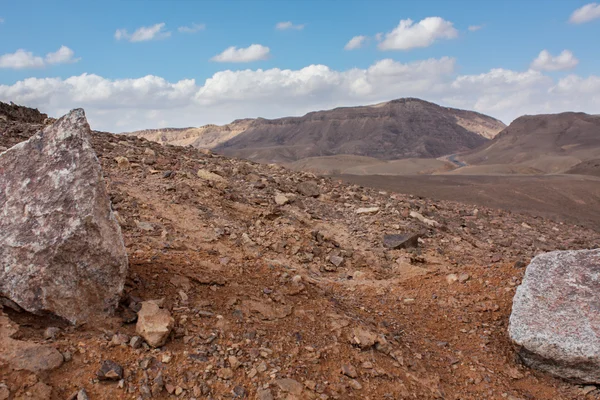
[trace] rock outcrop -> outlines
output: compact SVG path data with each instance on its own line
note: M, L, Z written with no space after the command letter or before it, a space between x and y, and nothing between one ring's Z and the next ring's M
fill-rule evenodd
M600 383L600 249L594 250L556 251L540 255L534 258L527 268L523 282L516 291L509 327L509 334L525 364L535 368L572 381L587 383Z
M86 321L98 315L113 312L123 289L128 266L127 256L120 228L113 214L98 159L89 142L91 132L82 109L76 109L24 142L20 143L0 154L0 297L8 298L27 311L38 314L53 314L74 323Z

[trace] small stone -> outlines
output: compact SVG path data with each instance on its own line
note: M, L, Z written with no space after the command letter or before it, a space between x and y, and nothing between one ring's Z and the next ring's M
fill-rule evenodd
M225 179L219 175L218 175L207 170L201 169L197 171L197 176L202 179L207 181L214 182L226 182L226 179Z
M459 279L457 274L450 274L446 276L446 280L448 284L452 284L458 281L458 279Z
M359 209L355 210L355 213L360 215L363 214L373 214L379 212L379 207L367 207L363 208L357 208Z
M139 336L133 336L130 341L129 343L130 347L134 349L138 349L142 346L143 342L143 339Z
M150 398L152 397L152 393L150 387L146 384L140 386L139 390L143 398Z
M30 394L29 398L37 400L50 400L52 397L52 387L42 382L37 382L35 385L28 389L28 394Z
M355 367L350 364L342 364L341 373L351 378L357 378L358 376L358 374Z
M279 379L275 381L276 385L280 388L281 391L297 396L301 396L303 391L303 385L299 382L293 379L287 378Z
M362 385L357 380L353 379L348 382L349 386L355 390L360 390L362 389Z
M138 319L136 327L136 332L144 338L150 347L159 347L165 344L174 325L174 320L168 310L162 309L159 307L156 301L146 301L142 303L142 307L138 314Z
M115 162L116 161L119 168L124 169L129 168L130 164L129 160L126 157L120 156L114 158Z
M335 267L339 267L344 261L344 258L339 256L331 256L329 259L329 260Z
M277 194L274 199L274 200L276 204L281 206L286 204L289 203L289 200L285 195L281 194Z
M128 335L119 333L114 335L113 336L110 343L113 346L118 346L126 344L130 341L130 337Z
M4 384L0 384L0 400L8 400L10 396L10 391L6 385Z
M387 248L394 249L399 249L416 248L418 245L418 239L423 235L420 233L406 233L404 234L388 234L384 235L383 240L383 246Z
M121 366L114 362L110 360L106 360L102 363L101 367L97 373L98 380L106 380L115 381L119 380L123 378L123 370Z
M317 183L313 181L306 181L297 185L297 191L301 194L308 197L317 197L320 195L320 191L319 187Z
M460 283L464 283L470 280L470 275L467 273L462 273L458 275L458 280Z
M425 217L421 214L415 211L411 211L409 215L413 218L414 218L427 225L431 227L435 227L439 225L439 223L438 222L431 219L429 219Z
M222 379L227 380L231 379L234 375L233 370L230 368L222 368L217 372L217 376Z
M378 336L374 333L362 328L354 328L352 331L351 342L358 345L364 349L375 345L378 341Z
M150 148L146 148L144 152L144 154L151 156L156 156L156 155L155 151Z
M234 398L245 398L246 396L246 391L244 387L239 385L235 386L232 392L234 396Z
M170 363L170 362L172 359L172 355L170 354L163 354L161 361L166 364Z
M274 400L273 394L272 393L270 389L259 389L257 392L257 400Z
M53 327L48 327L44 332L44 339L49 340L55 340L58 336L61 330L59 329L61 328Z
M230 367L234 370L241 366L241 364L237 357L233 356L229 356L228 359L228 361L230 365Z
M183 388L181 386L177 386L175 389L175 395L178 396L182 394L183 392Z
M76 400L89 400L89 398L85 389L83 388L77 392Z

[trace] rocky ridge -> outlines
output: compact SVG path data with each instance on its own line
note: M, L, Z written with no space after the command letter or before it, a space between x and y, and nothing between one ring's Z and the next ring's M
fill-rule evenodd
M118 398L399 399L479 399L483 398L550 399L600 398L595 388L572 385L527 368L518 361L507 334L512 299L529 260L538 253L558 249L586 249L600 246L600 234L587 229L510 212L378 191L272 165L261 165L190 148L164 146L135 137L93 132L92 143L102 165L112 203L123 233L131 266L117 317L76 328L15 312L7 307L3 310L19 328L10 338L58 348L65 360L61 366L39 374L0 363L0 392L18 399L33 391L59 398L114 399ZM143 301L159 300L175 321L166 344L153 349L137 335L135 322ZM8 130L0 120L0 146L8 147L18 143L30 128L26 125ZM398 236L409 234L418 234L416 240Z
M270 120L262 118L238 120L224 126L208 125L198 128L144 130L127 134L166 144L189 146L213 149L217 152L264 162L290 162L309 157L328 156L340 154L368 156L380 159L392 159L416 157L435 157L472 149L487 142L505 127L503 123L491 117L474 112L443 107L418 99L408 98L367 106L337 108L332 110L312 112L300 117L289 117Z

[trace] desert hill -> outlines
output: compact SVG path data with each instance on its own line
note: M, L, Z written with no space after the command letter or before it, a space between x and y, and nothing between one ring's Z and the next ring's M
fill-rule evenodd
M71 327L50 318L41 318L13 310L14 305L0 307L0 393L9 398L85 398L107 400L127 398L376 399L471 399L488 398L569 400L585 396L580 386L569 384L519 364L506 332L513 297L529 258L542 251L599 247L600 235L592 230L524 214L448 201L438 201L372 189L270 165L230 158L187 147L165 146L136 137L92 132L91 142L101 164L112 206L122 231L130 265L123 298L115 318ZM164 299L162 305L176 320L166 345L152 349L135 332L135 313L142 301ZM35 345L50 346L60 351L60 364L33 371L11 367L45 359L45 354L28 351L25 358L15 358L14 348ZM0 120L0 151L20 142L43 124ZM384 234L418 234L420 240L390 245ZM110 370L100 373L107 360Z
M221 126L211 124L200 127L149 129L126 133L124 134L140 137L163 144L167 144L183 146L191 145L197 148L212 148L223 142L232 138L243 132L255 121L251 119L237 120L229 124Z
M443 107L421 100L409 98L368 106L336 108L332 110L313 112L301 117L290 117L271 120L261 118L238 120L225 126L208 125L200 128L164 129L137 131L129 134L166 144L189 145L200 148L212 148L225 154L265 162L292 162L303 158L344 154L386 159L421 157L436 157L475 148L494 136L505 127L503 123L493 118L474 112Z
M600 158L600 116L568 112L559 114L524 116L516 119L490 142L475 150L460 155L460 159L471 165L482 166L494 166L509 165L513 167L519 167L535 169L542 173L563 173L582 162Z
M338 108L326 111L313 112L301 117L292 117L273 120L258 120L243 133L215 147L215 151L232 156L267 162L290 162L305 158L345 154L371 157L381 159L422 158L433 158L474 148L486 142L505 126L499 121L479 113L442 107L419 99L407 98L369 106Z

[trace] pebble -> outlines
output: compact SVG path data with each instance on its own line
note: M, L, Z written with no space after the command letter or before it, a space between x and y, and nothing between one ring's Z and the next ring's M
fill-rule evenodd
M110 360L104 360L102 364L98 372L97 371L97 376L99 380L104 380L117 381L123 378L123 368L118 364Z

